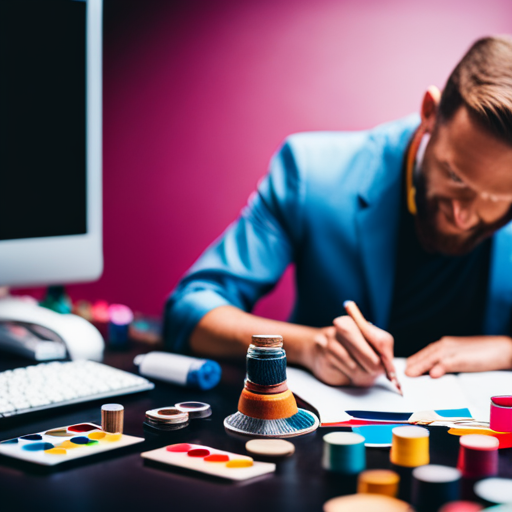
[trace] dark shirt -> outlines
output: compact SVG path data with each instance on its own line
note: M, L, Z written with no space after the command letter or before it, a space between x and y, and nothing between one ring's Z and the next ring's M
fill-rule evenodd
M404 199L401 211L393 300L388 331L395 337L395 356L400 357L408 357L427 345L445 336L466 336L483 334L484 309L486 301L490 260L491 239L484 241L469 254L462 256L448 256L426 252L421 246L416 234L414 217L409 213Z

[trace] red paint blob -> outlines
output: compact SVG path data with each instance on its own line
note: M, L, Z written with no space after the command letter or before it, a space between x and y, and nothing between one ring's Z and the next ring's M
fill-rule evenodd
M224 454L214 454L212 455L206 456L204 460L208 462L225 462L229 461L229 456Z
M191 450L192 446L190 444L184 443L180 443L182 444L177 444L171 445L166 448L167 451L172 452L188 452Z
M210 451L205 449L193 449L188 452L188 456L192 457L203 458L209 455L210 455Z
M90 424L79 424L68 427L68 430L74 432L87 432L95 430L98 430L98 427L95 426Z

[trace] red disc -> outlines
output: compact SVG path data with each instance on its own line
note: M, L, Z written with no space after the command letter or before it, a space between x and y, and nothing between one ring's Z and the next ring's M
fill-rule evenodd
M228 455L222 454L214 454L212 455L206 456L204 460L208 462L226 462L230 460Z
M180 444L169 445L166 449L167 451L172 452L188 452L191 450L192 446L186 443L182 443Z
M192 457L203 458L209 455L210 455L210 451L205 449L194 449L189 451L188 452L188 456Z

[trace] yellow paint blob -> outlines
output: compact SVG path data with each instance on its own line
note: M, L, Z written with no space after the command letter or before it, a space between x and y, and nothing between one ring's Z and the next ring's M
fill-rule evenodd
M78 448L82 447L84 445L78 445L73 443L69 440L64 440L59 446L59 448L67 449L71 449Z
M101 432L97 431L99 432L93 432L88 435L88 438L94 440L100 440L106 437L107 434L105 432Z
M121 433L118 433L114 434L105 434L105 436L103 439L106 441L113 442L118 441L122 438L122 434Z
M57 447L58 448L54 448L47 450L45 450L45 453L55 455L65 455L67 452L67 450L63 448Z
M250 467L254 464L252 459L233 459L235 460L231 460L226 463L226 467L231 468L243 468Z

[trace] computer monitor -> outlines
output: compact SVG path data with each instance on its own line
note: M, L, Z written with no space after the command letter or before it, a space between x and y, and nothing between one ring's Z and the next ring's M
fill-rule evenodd
M100 277L103 268L102 236L102 0L0 0L0 286L28 286L88 281Z

